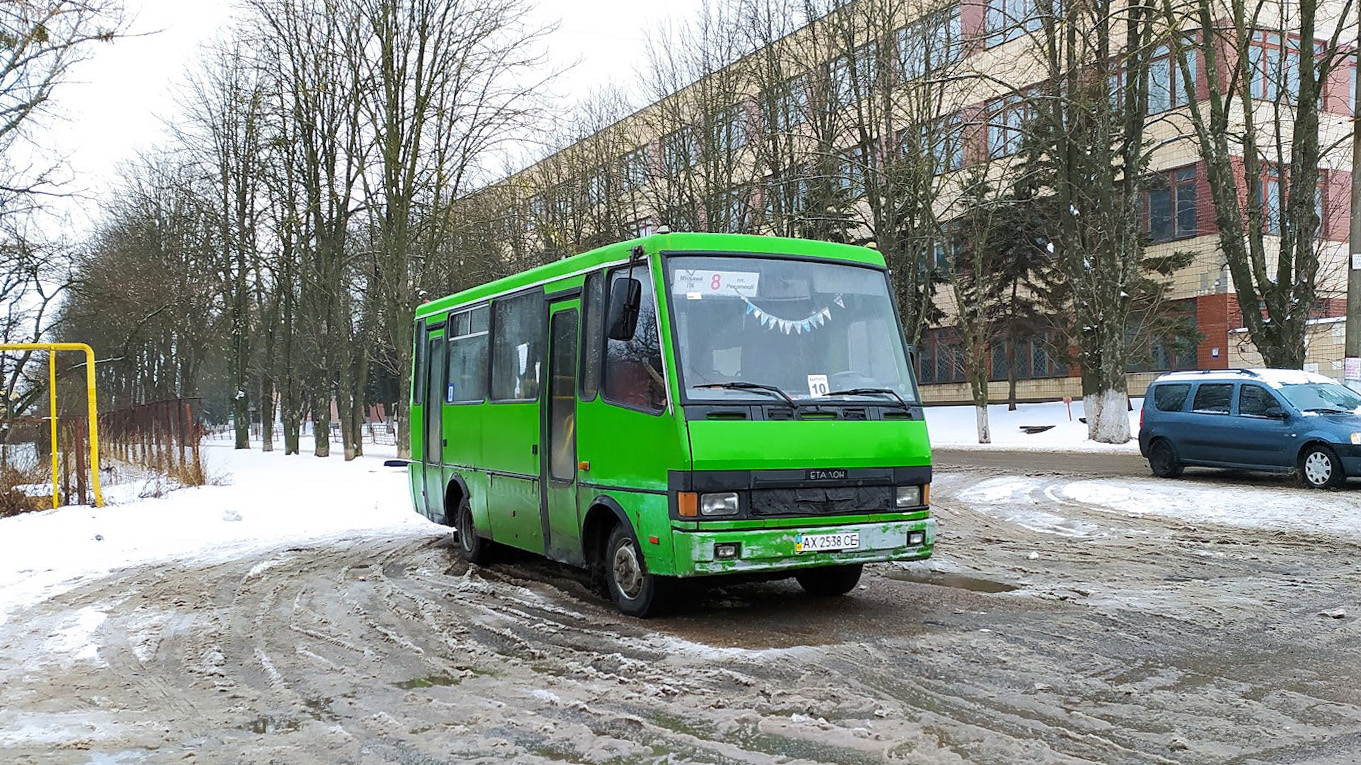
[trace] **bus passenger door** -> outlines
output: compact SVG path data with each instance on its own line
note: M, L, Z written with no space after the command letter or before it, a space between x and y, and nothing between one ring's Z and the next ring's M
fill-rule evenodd
M436 522L444 522L444 501L442 417L447 375L445 353L446 349L445 332L443 328L427 333L427 355L425 397L422 416L424 435L422 462L424 497L424 515Z
M550 325L547 404L544 408L544 428L542 470L543 499L541 513L546 554L553 559L578 562L580 547L577 505L577 457L576 420L579 299L554 302L550 307Z

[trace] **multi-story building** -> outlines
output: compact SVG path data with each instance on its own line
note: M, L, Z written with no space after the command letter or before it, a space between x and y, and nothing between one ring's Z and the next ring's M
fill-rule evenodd
M508 236L526 237L518 248L562 255L605 241L647 232L659 226L839 238L878 245L893 266L927 401L969 400L953 294L947 286L952 266L951 222L968 213L970 185L985 178L993 189L1004 189L1022 173L1032 115L1053 95L1050 45L1063 44L1037 12L1036 0L964 0L952 3L861 0L788 34L773 34L735 60L692 72L692 83L485 190ZM1138 191L1147 258L1190 252L1189 263L1170 275L1158 311L1179 317L1177 337L1131 330L1130 392L1137 395L1158 371L1260 364L1246 329L1222 250L1208 168L1189 111L1217 96L1211 85L1227 81L1236 58L1233 33L1208 35L1154 23L1152 41L1140 47L1143 88L1136 88L1121 66L1093 66L1107 81L1112 104L1147 93L1143 150L1147 178ZM1319 132L1322 153L1315 202L1321 221L1315 247L1319 260L1318 297L1307 338L1306 366L1340 378L1351 160L1349 142L1356 66L1322 22L1315 43L1319 57L1336 59L1320 85ZM1257 16L1246 44L1248 81L1239 92L1252 107L1228 124L1239 131L1250 117L1275 156L1259 155L1260 178L1245 178L1242 157L1233 160L1241 198L1254 210L1270 255L1280 232L1282 195L1301 41L1291 30L1291 6L1274 6ZM999 333L991 367L994 399L1005 396L1010 379L1022 400L1081 395L1079 371L1071 360L1072 328L1061 321L1033 322L1024 333ZM752 26L744 39L763 39L760 28ZM1207 77L1207 61L1220 75Z

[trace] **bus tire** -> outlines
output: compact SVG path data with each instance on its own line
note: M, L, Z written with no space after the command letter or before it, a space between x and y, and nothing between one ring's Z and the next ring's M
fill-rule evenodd
M459 552L465 561L471 564L485 565L490 562L492 555L492 543L477 534L472 515L469 499L465 496L461 500L455 516L455 527L457 532Z
M648 573L636 536L628 523L617 523L610 532L602 560L605 585L611 598L622 613L631 617L644 618L655 613L660 605L663 586L660 577Z
M811 595L819 597L828 597L844 595L855 588L862 574L863 564L849 564L808 569L797 572L794 576L802 588Z

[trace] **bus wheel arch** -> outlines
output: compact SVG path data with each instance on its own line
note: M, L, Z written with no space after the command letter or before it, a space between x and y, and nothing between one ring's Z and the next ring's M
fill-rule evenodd
M632 525L622 507L614 500L606 495L593 500L583 522L581 538L584 558L594 580L598 585L603 583L603 555L611 532L616 525L623 524Z
M456 516L459 509L464 500L470 500L470 494L466 484L460 476L454 475L447 485L444 500L444 514L442 524L453 528L456 524Z

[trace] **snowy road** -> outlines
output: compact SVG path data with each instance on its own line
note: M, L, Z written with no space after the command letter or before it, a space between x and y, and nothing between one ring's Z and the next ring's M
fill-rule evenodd
M785 581L686 591L673 615L645 623L621 618L570 570L522 558L470 571L431 528L415 525L361 531L212 559L137 566L94 577L11 611L0 637L0 762L49 763L180 762L374 763L485 762L849 763L868 762L1353 762L1361 739L1361 489L1314 494L1276 484L1229 487L1219 478L1179 482L1021 475L996 471L940 471L934 488L942 535L937 559L921 564L873 567L852 597L813 600Z

